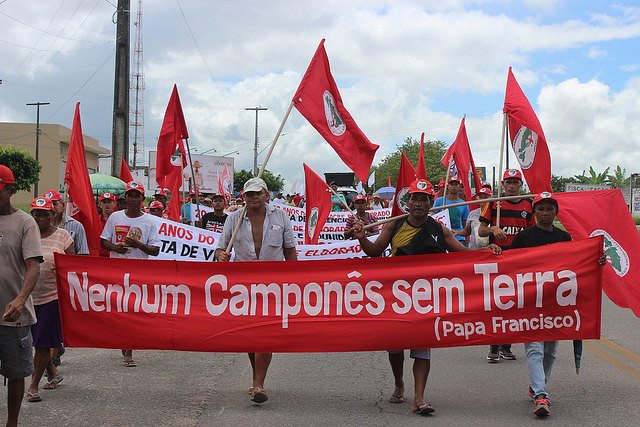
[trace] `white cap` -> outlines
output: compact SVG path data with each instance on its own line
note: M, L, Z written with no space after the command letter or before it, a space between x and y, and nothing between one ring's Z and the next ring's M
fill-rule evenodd
M245 182L243 189L244 192L260 192L263 190L268 191L267 185L266 185L265 181L260 178L252 178Z

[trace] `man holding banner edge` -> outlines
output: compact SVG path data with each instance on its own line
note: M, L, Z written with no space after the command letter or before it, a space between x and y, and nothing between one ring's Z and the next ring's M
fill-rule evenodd
M375 242L371 242L366 238L363 221L358 220L353 228L353 235L358 239L363 251L370 257L379 257L390 243L392 250L392 256L430 254L473 250L462 245L454 236L453 232L436 221L428 215L432 205L432 191L431 184L425 179L415 179L409 187L408 218L385 224L379 236ZM410 357L414 359L413 369L415 390L412 411L419 415L430 415L436 410L423 398L430 369L430 362L431 354L430 349L415 349L410 351ZM394 376L395 384L395 389L389 400L392 403L402 403L404 399L403 367L404 359L404 350L391 350L388 355ZM496 255L501 253L501 250L495 243L488 246Z

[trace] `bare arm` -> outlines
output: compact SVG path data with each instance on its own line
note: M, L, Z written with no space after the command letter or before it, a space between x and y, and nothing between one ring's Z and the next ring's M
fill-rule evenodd
M75 251L74 244L71 244L70 246L65 249L65 254L75 254Z
M25 261L26 269L21 290L14 300L8 303L4 310L3 319L5 321L12 322L18 319L22 312L25 303L35 286L39 276L39 268L40 260L37 258L29 258Z
M123 245L117 245L108 240L104 239L101 239L101 247L109 251L113 251L119 253L119 254L123 254L127 252L127 248Z
M365 224L361 221L359 221L354 225L353 230L354 235L358 240L362 249L369 257L376 257L380 256L391 242L392 233L394 222L386 223L383 227L382 231L376 240L373 242L366 238L366 234L363 228Z
M297 260L297 251L295 247L296 246L289 248L284 248L283 252L285 260L289 261L293 260Z
M157 256L159 253L160 248L157 246L149 245L141 242L141 241L131 237L125 237L124 242L127 246L137 248L141 250L148 255Z
M455 237L452 231L446 227L442 226L445 238L445 242L447 246L451 252L456 251L470 251L477 250L470 248L466 247L459 242ZM492 249L493 253L497 255L502 253L502 249L498 246L494 244L487 245L487 249Z

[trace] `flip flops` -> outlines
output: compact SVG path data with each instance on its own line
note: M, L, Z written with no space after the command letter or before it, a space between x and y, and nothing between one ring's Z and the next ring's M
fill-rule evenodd
M251 397L250 399L252 402L260 404L265 402L269 399L266 393L263 388L257 387L253 387L253 389L251 392Z
M41 395L37 392L31 393L33 392L28 392L27 394L27 398L28 402L33 402L31 403L43 401Z
M435 412L435 410L430 404L426 403L421 405L416 409L412 411L414 412L414 413L422 416L426 416L431 414Z
M56 375L55 377L48 382L43 386L43 389L48 389L48 390L52 389L56 389L61 382L62 382L64 378L60 375Z
M389 402L392 403L396 404L400 404L404 402L404 396L401 394L397 394L394 392L389 398Z
M127 359L123 361L124 366L127 367L136 367L137 365L137 363L132 359Z

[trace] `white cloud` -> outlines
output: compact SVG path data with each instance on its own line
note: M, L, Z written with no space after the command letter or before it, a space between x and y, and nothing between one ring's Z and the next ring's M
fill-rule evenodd
M597 47L590 47L587 53L587 56L591 59L595 59L600 58L606 56L606 52L603 50Z

